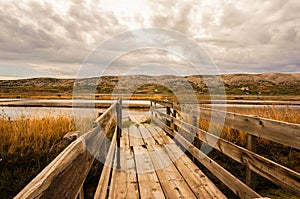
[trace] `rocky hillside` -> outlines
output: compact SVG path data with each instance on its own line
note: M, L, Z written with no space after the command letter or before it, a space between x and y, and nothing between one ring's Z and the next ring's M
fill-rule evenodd
M97 93L110 93L116 90L123 92L132 88L136 90L136 93L142 94L163 93L165 94L171 92L168 88L171 84L173 89L183 90L190 86L200 94L208 92L208 87L220 88L223 84L228 95L229 94L258 94L277 95L279 94L300 95L300 74L230 74L219 76L190 76L186 77L164 76L157 76L153 77L141 75L119 77L109 76L98 78L93 78L83 79L76 81L77 88L83 89L87 89L91 86L95 86L97 89ZM36 92L65 93L72 93L75 80L71 79L39 78L35 78L33 79L9 80L0 80L0 93L13 93Z

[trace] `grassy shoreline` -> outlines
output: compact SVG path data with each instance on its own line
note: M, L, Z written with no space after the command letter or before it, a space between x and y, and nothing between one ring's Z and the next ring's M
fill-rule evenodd
M278 101L300 101L300 96L298 95L255 95L249 94L251 95L232 95L220 96L220 99L224 99L231 100L260 100L265 101L269 100ZM52 93L47 94L47 93L43 95L34 93L22 93L10 94L0 93L0 99L73 99L73 97L72 93L65 93L59 95L51 94ZM174 95L150 95L144 94L146 95L141 95L123 96L122 98L126 100L128 99L135 100L155 100L172 99ZM117 97L116 96L112 97L112 94L95 94L95 96L85 97L80 97L80 99L89 99L104 100L117 99ZM210 95L202 94L204 95L196 95L198 100L209 100L211 99ZM217 94L215 98L218 98Z

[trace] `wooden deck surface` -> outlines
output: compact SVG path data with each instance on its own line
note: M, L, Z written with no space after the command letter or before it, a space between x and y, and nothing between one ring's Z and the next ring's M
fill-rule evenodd
M143 115L137 116L130 116L130 119L138 125L133 125L128 128L123 129L121 140L121 170L113 170L111 180L109 191L108 198L195 198L226 198L222 193L186 155L182 151L170 137L162 130L158 127L151 124L141 124L147 117ZM177 157L174 154L182 154Z

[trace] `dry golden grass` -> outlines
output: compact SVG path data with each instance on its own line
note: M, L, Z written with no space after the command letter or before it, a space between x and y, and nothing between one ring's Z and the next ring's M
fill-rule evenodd
M11 120L3 115L0 119L0 138L2 142L0 144L0 153L4 156L8 156L14 154L19 154L23 156L29 153L44 153L47 149L49 153L55 146L58 141L62 139L63 135L70 131L74 131L75 127L73 119L65 115L61 114L61 115L54 117L50 116L42 118L30 118L22 117L16 120Z
M287 105L283 108L279 108L273 105L269 105L271 106L258 107L246 108L248 109L243 108L233 107L227 108L228 113L229 112L234 112L243 114L248 115L254 115L259 117L271 119L281 121L292 123L300 124L300 110L298 109L299 110L294 109L288 105Z
M20 156L24 156L29 153L33 153L37 154L41 153L51 153L60 142L65 134L69 132L77 130L84 133L91 129L95 118L86 118L78 119L75 124L74 118L70 116L63 113L61 113L57 116L51 116L51 112L49 112L46 117L28 117L22 116L15 120L11 120L10 118L6 117L5 113L0 114L0 150L1 156L9 156L15 154L19 154Z
M63 136L68 132L75 130L74 120L70 117L62 114L58 116L49 116L42 118L27 118L24 116L15 120L8 119L3 113L0 116L0 171L1 175L0 180L0 187L2 198L11 198L19 192L23 187L58 155L65 147L62 141Z
M39 116L35 118L22 116L20 118L13 120L5 116L5 113L0 114L0 175L0 184L1 196L4 198L11 198L17 194L20 190L55 158L66 146L63 141L63 136L70 131L80 130L80 132L84 133L91 129L95 118L84 118L76 120L76 125L73 117L63 114L56 116L51 116L51 112L49 112L46 117Z

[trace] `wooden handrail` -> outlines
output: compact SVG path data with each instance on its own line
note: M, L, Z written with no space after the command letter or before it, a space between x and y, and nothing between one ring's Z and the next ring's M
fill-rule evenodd
M101 199L106 197L108 184L109 182L110 170L111 170L114 158L115 151L116 149L115 144L116 146L117 131L117 127L116 130L112 139L111 143L106 160L104 164L104 167L102 171L103 175L101 175L96 191L94 197L94 199Z
M192 125L179 119L173 114L166 114L171 111L162 112L162 108L151 106L151 113L153 121L157 123L167 132L177 139L179 136L180 141L187 145L188 143L192 146L192 142L186 141L193 139L198 142L202 142L210 146L238 162L245 165L252 171L268 179L276 184L298 196L300 196L300 175L299 173L261 156L250 150L237 145L201 129L197 129L197 125ZM266 127L269 135L273 135L271 123L276 126L280 125L289 126L288 130L292 129L292 131L300 127L298 125L260 118L259 119L263 120L263 124L267 123ZM182 115L179 111L178 104L174 105L168 102L157 102L151 104L159 104L162 106L170 107L176 112ZM199 154L197 147L191 146L193 149L187 148L188 150L193 156ZM209 119L213 113L219 114L219 111L208 109L213 112L208 116L205 112L205 119ZM239 118L243 117L250 121L253 117L244 115L237 114ZM232 115L237 115L233 113L229 113L230 120L233 121ZM226 117L224 126L225 125L231 124ZM292 142L292 145L298 147L299 143ZM242 128L244 132L249 133L246 128ZM239 124L234 126L237 127L243 126L243 124ZM254 128L250 131L253 135ZM201 116L204 116L201 108ZM282 134L285 134L289 131L286 131ZM283 142L288 144L288 141ZM193 110L189 111L193 113ZM241 128L235 128L239 130Z
M202 152L185 139L183 136L177 133L170 128L166 125L156 118L152 118L154 122L169 134L176 139L177 143L178 142L187 150L201 163L212 173L217 177L229 188L237 195L242 198L260 198L261 196L229 172L217 163L212 159L207 156Z
M278 185L287 189L295 194L300 191L300 175L299 173L268 159L249 150L235 144L203 130L196 127L178 119L156 110L155 111L153 111L170 121L174 121L172 122L181 129L177 132L188 139L187 137L196 139L197 141L201 141L226 155L236 161L242 164L247 165L254 171L264 177L268 179ZM193 138L196 135L189 132L197 132L197 137Z
M292 123L285 122L252 116L235 113L206 108L198 108L198 104L194 109L189 108L185 108L185 105L173 104L171 102L159 101L153 101L157 104L164 106L169 107L177 111L178 113L192 115L199 117L201 119L209 120L213 117L215 122L219 121L223 122L224 115L226 115L224 125L232 128L240 130L246 133L278 143L298 149L300 149L300 125ZM183 108L185 112L183 113L181 112L181 108Z
M96 156L97 156L101 153L100 149L113 122L115 112L116 102L111 107L104 112L100 117L95 120L93 129L78 138L73 142L64 150L44 169L20 192L15 197L16 199L33 198L75 198L80 191L85 179ZM92 147L87 148L87 145ZM73 172L75 171L81 171L79 172Z

